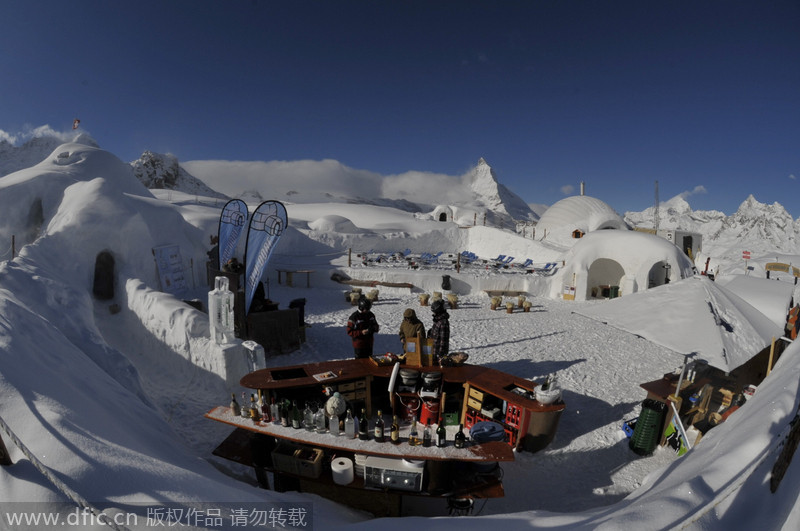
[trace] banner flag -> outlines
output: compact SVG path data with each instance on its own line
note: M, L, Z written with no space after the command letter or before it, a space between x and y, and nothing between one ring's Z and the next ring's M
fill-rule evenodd
M274 248L288 223L286 209L280 201L265 201L260 204L251 217L248 230L245 254L245 313L248 313L256 289Z
M233 257L241 234L247 224L248 216L248 208L244 201L237 199L232 199L223 208L220 216L218 232L218 236L219 268L222 269L225 264Z

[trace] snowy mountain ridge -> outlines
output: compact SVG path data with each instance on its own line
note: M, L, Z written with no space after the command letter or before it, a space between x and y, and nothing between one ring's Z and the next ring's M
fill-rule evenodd
M659 205L659 229L681 229L700 233L703 237L703 255L721 259L731 260L741 256L743 250L750 250L754 257L766 254L772 254L776 251L787 254L800 254L800 220L794 220L784 207L776 202L770 205L759 202L751 193L740 205L736 212L729 217L717 210L694 211L683 197L679 195ZM633 227L644 228L654 228L654 207L650 207L641 212L625 212L624 220Z
M223 199L225 195L213 190L198 179L194 177L181 167L176 156L169 154L158 154L146 150L139 159L130 163L137 178L149 189L171 189L181 191L186 193Z

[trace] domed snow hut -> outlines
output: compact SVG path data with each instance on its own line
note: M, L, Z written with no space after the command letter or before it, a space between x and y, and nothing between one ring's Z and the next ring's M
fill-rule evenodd
M609 205L601 200L587 196L582 195L568 197L557 202L547 209L541 217L536 226L536 239L569 244L574 239L595 231L605 229L612 229L629 230L627 224Z
M454 212L451 206L443 205L439 205L433 210L432 216L435 220L443 222L452 221L454 220Z
M316 219L308 223L310 229L318 232L333 233L343 233L354 234L363 233L364 231L355 226L355 224L349 219L342 216L334 215L328 215Z
M564 266L560 272L562 281L553 289L560 289L564 299L585 300L623 296L694 275L693 263L678 247L664 239L654 235L633 231L597 231L585 235L564 256Z

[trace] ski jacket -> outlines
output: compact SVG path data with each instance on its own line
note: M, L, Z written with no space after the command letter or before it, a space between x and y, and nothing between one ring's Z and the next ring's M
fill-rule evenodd
M433 317L433 324L430 329L428 338L433 339L433 352L434 363L438 362L441 358L449 353L449 340L450 334L449 319L449 315L446 311Z
M374 335L380 330L374 314L370 311L363 312L357 309L349 318L346 329L348 335L352 338L354 348L368 348L372 346L374 342Z
M426 333L424 325L418 318L414 317L409 319L405 318L404 319L400 326L399 333L399 337L402 342L404 347L406 341L416 337L419 337L423 339L426 337Z

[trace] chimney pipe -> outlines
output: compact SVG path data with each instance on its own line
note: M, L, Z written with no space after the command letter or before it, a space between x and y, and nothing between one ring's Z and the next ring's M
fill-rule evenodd
M583 196L585 195L585 183L586 182L582 181L580 183L580 195Z

